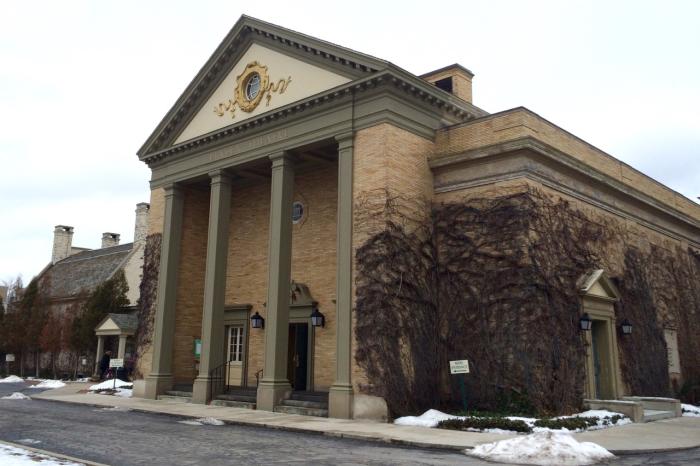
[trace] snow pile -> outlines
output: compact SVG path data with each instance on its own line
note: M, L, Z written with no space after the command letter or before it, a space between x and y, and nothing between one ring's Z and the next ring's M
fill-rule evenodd
M225 424L224 422L215 418L209 417L204 417L206 418L201 418L192 420L177 421L182 424L199 426L206 425L220 426Z
M20 383L25 381L21 378L15 375L11 375L0 380L0 383Z
M116 378L116 385L114 379L109 379L97 384L90 386L89 390L91 391L104 390L111 389L116 386L116 388L131 388L134 384L131 382L126 382Z
M451 419L464 419L464 417L450 415L434 409L430 409L420 416L409 416L401 417L395 420L394 424L398 425L409 426L434 427L441 421Z
M126 407L116 406L112 407L107 407L98 409L94 409L93 411L98 412L107 411L126 412L131 411L131 409Z
M29 388L49 388L47 389L61 388L65 386L66 384L60 380L56 380L46 379L47 380L43 380L38 384L31 387Z
M700 417L700 407L689 404L682 404L682 414L683 416L692 417Z
M77 463L52 457L45 455L32 452L27 450L6 445L0 444L0 464L4 465L21 466L85 466L81 463Z
M15 400L28 400L31 398L19 392L15 392L10 395L2 397L2 399Z
M589 465L615 457L610 452L595 443L587 442L578 442L569 433L553 432L539 432L528 435L477 446L472 450L466 450L467 454L487 460L508 463L543 465Z

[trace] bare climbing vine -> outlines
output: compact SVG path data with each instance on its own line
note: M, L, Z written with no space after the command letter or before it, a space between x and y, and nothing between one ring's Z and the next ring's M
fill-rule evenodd
M144 253L144 258L142 280L140 286L140 297L138 303L138 321L139 323L136 335L136 358L141 357L150 347L153 334L153 325L154 321L156 296L160 258L162 234L152 234L147 237ZM134 374L138 377L143 377L144 374ZM139 365L137 363L135 366L137 373Z
M623 378L635 394L663 395L668 393L668 371L662 321L657 317L661 299L677 321L684 374L697 374L697 339L681 329L681 322L697 321L700 291L698 283L700 259L678 250L663 258L658 251L641 253L628 244L624 231L614 222L591 218L567 202L531 188L524 192L494 197L476 197L434 206L427 216L424 203L382 191L364 193L355 210L362 213L355 229L375 231L356 252L357 268L357 361L371 381L365 391L385 398L393 415L415 413L435 406L458 407L459 395L447 368L450 359L468 359L473 362L467 388L471 407L537 412L544 414L567 413L579 409L583 395L586 347L577 323L582 311L576 281L597 267L616 272L623 297L616 314L635 322L635 336L620 340ZM665 296L662 291L682 289L687 296ZM696 333L698 324L689 324Z

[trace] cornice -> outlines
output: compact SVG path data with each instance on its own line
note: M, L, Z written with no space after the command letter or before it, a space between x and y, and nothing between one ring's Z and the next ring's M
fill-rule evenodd
M531 137L525 137L519 139L454 155L429 162L430 169L447 167L458 163L483 161L485 157L500 155L526 150L545 156L547 160L571 169L587 178L611 187L614 191L630 197L641 203L696 229L700 230L700 221L689 216L669 205L659 201L631 186L627 185L544 143ZM522 177L530 179L625 218L630 218L654 230L678 239L683 239L693 244L698 244L698 238L691 238L666 229L616 207L593 198L541 173L531 166L529 166L517 171L491 176L482 179L451 183L434 187L436 193L448 192L492 183L498 181Z
M412 82L390 70L386 70L371 76L342 85L332 89L270 111L259 116L234 124L175 145L162 150L141 156L141 160L150 165L155 162L159 162L173 155L182 153L189 150L202 148L235 137L242 135L251 130L260 128L264 124L289 117L315 107L326 105L345 97L382 86L390 86L401 91L424 104L448 113L463 121L467 121L479 117L477 113L464 108L461 102L455 102L441 94L440 90L429 84Z

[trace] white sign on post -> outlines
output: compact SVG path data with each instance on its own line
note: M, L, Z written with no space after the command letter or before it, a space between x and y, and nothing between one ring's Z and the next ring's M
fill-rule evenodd
M469 365L468 360L457 360L453 361L450 361L450 370L451 374L465 374L469 373Z
M112 368L119 368L124 366L124 359L122 358L112 358L114 359L110 359L109 367Z
M14 362L15 360L15 355L13 354L6 354L5 359L6 362Z

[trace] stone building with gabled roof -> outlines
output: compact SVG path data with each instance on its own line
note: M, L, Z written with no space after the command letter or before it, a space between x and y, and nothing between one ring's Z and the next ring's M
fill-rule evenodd
M120 234L108 232L103 233L101 247L93 250L88 248L73 246L72 241L74 230L72 226L60 225L55 226L51 261L35 278L38 282L42 302L53 315L63 316L78 312L89 294L120 271L123 271L128 287L127 297L130 306L136 306L139 296L150 204L140 202L136 207L134 238L132 243L120 244ZM59 370L69 373L70 367L67 354L63 354L58 357ZM116 341L109 341L107 345L114 345L116 354Z
M619 398L627 394L665 394L671 390L669 379L699 376L697 324L700 235L700 206L524 107L491 114L472 104L472 72L457 64L418 76L386 61L243 15L138 151L138 157L152 169L150 236L162 238L151 344L140 353L139 367L145 378L135 383L135 394L151 398L188 394L194 402L236 403L259 409L340 417L381 419L454 401L448 361L469 358L474 372L467 382L475 400L487 407L518 395L543 412L574 410L586 398ZM679 351L673 362L667 361L667 351ZM302 306L295 287L302 284Z

